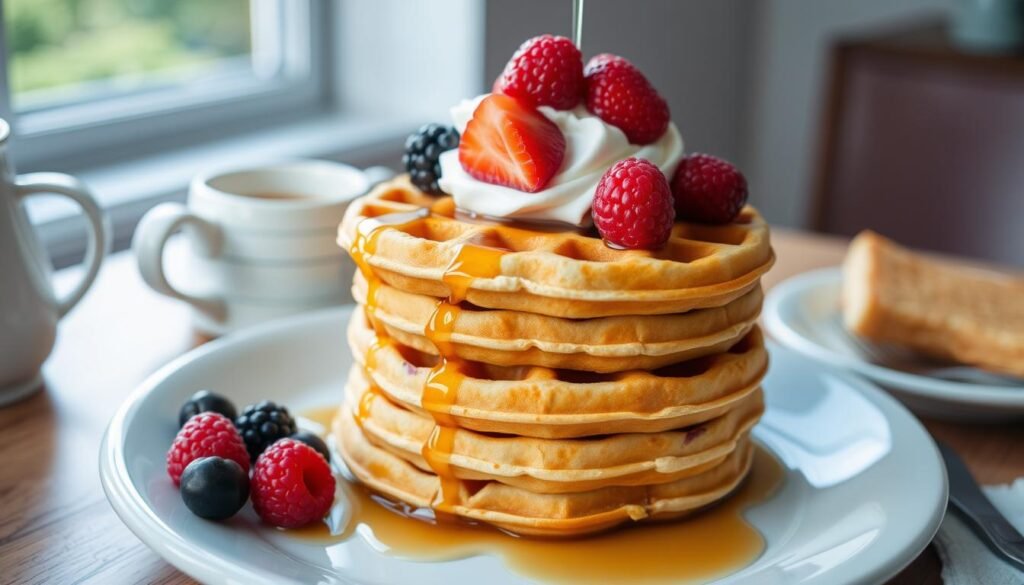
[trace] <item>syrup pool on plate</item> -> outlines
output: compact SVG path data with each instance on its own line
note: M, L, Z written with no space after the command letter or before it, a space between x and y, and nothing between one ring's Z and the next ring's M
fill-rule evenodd
M497 555L510 570L526 578L553 583L576 584L602 582L657 583L706 582L735 572L754 562L764 549L764 538L742 517L745 510L769 499L777 491L785 475L782 465L762 447L756 446L750 474L733 495L709 509L679 521L642 524L594 536L568 540L556 540L518 537L484 526L452 522L433 523L430 510L412 510L370 493L366 488L340 475L335 507L322 524L288 532L292 536L331 545L353 538L368 539L373 547L397 558L426 562L450 561L477 555ZM328 430L338 409L334 406L305 413L303 417Z

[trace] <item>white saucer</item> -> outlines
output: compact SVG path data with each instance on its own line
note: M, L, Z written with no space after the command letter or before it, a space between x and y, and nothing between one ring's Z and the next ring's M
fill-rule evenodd
M232 398L240 406L266 398L285 403L295 411L339 402L345 373L351 361L343 335L349 309L333 309L255 328L208 344L181 357L153 375L131 395L112 420L101 447L100 471L103 487L115 511L140 539L181 570L206 583L404 583L456 585L475 584L502 585L527 581L506 568L499 557L479 556L451 562L415 562L398 559L376 550L360 534L344 542L327 546L261 525L249 505L227 523L219 524L198 519L187 510L165 472L164 455L174 436L179 405L197 389L211 388ZM916 420L894 400L870 384L821 367L783 348L772 346L772 366L765 384L768 411L755 432L756 439L782 461L787 471L782 487L770 500L749 509L745 516L766 537L766 549L756 562L721 582L829 584L880 582L895 574L921 552L936 532L947 504L946 474L934 443Z
M856 372L879 384L920 414L953 420L995 421L1024 417L1024 386L1008 386L946 380L893 369L871 362L842 329L840 297L842 275L840 268L829 268L805 273L789 279L773 288L766 298L763 319L768 333L777 341L817 361Z
M28 380L14 384L8 387L0 388L0 407L4 407L29 397L44 388L44 379L41 371Z

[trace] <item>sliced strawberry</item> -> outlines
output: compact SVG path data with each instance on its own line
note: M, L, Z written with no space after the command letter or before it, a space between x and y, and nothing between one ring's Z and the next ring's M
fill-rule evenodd
M534 108L506 95L492 94L480 102L464 132L459 147L459 160L464 170L474 178L488 183L506 186L530 193L542 190L558 171L563 161L566 145L565 139L558 127Z

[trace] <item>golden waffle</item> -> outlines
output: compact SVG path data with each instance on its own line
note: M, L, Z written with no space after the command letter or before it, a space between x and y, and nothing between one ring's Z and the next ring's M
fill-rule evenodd
M764 410L761 391L749 395L723 416L686 429L656 433L630 433L605 435L583 439L545 439L506 435L496 436L458 428L454 430L450 448L444 456L453 476L462 480L493 480L541 493L556 493L586 491L606 486L666 483L706 470L718 464L735 449L738 441L747 434ZM355 366L351 370L346 392L352 415L358 420L365 436L371 443L404 459L425 471L433 469L423 456L428 454L428 443L435 427L435 420L397 406L371 386L361 367Z
M545 314L558 317L587 318L613 315L670 314L701 308L723 306L757 287L759 278L774 262L766 223L754 208L747 206L733 223L714 226L677 221L669 241L660 251L614 250L595 237L573 232L549 231L457 220L453 203L449 197L436 198L425 195L410 184L406 176L382 184L351 204L339 229L339 243L384 282L403 291L438 298L464 299L477 306Z
M565 494L541 494L503 483L491 481L459 481L457 496L452 503L442 496L441 481L437 475L424 471L405 460L367 441L349 410L343 407L333 423L334 436L340 452L351 472L370 488L391 498L419 508L430 508L474 521L489 523L518 534L560 537L593 533L630 521L674 518L700 510L726 497L739 485L749 469L752 459L752 444L745 437L732 453L719 464L701 473L671 482L644 486L618 486Z
M716 226L677 223L667 246L656 252L612 250L588 234L476 222L457 214L451 199L426 197L401 177L353 203L339 230L339 243L349 250L361 271L353 292L362 306L349 328L350 341L360 361L350 373L346 402L335 421L334 435L353 474L371 488L407 504L492 524L518 533L557 536L590 533L630 520L669 518L695 511L728 495L744 477L751 462L750 430L764 410L759 384L767 360L756 323L762 300L758 279L773 261L766 225L753 208L745 208L735 224Z
M843 293L845 324L851 331L873 341L903 345L937 357L950 359L998 372L1024 377L1024 279L934 259L908 250L872 232L863 232L852 241L844 266Z
M436 298L405 292L386 285L376 285L372 293L372 313L375 323L402 344L426 353L437 353L436 344L439 340L449 346L453 355L468 360L503 366L529 365L599 372L614 372L637 369L655 369L690 359L723 352L743 338L755 324L762 305L762 291L759 286L723 306L670 315L616 316L577 320L507 310L479 309L445 303L440 308ZM358 275L353 291L357 301L365 304L369 294L366 281ZM432 327L434 332L433 340L428 338Z
M477 431L549 438L567 438L598 434L663 431L696 424L719 416L756 390L768 364L761 330L755 326L746 336L723 353L677 364L655 371L635 370L607 375L534 367L504 367L468 362L450 404L430 404L431 412L450 417L457 426ZM369 369L375 386L392 400L409 409L426 414L420 397L433 367L437 365L437 357L393 342L381 343L361 312L356 312L349 327L348 339L357 363Z

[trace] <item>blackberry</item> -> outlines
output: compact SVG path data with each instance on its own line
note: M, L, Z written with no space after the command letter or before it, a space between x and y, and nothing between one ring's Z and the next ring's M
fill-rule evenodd
M191 417L203 412L216 412L223 415L233 421L237 416L237 412L233 403L224 396L205 390L200 390L191 396L189 400L183 404L179 412L179 427L183 426Z
M458 133L453 127L433 123L422 126L416 133L409 136L405 143L405 151L402 158L403 165L409 174L412 183L423 192L437 194L441 192L437 181L441 176L441 168L439 162L439 157L441 153L458 147L460 138Z
M263 401L246 407L240 416L235 420L235 424L245 443L251 460L255 461L260 454L269 446L279 439L289 436L296 432L296 425L287 408L278 405L271 401Z

